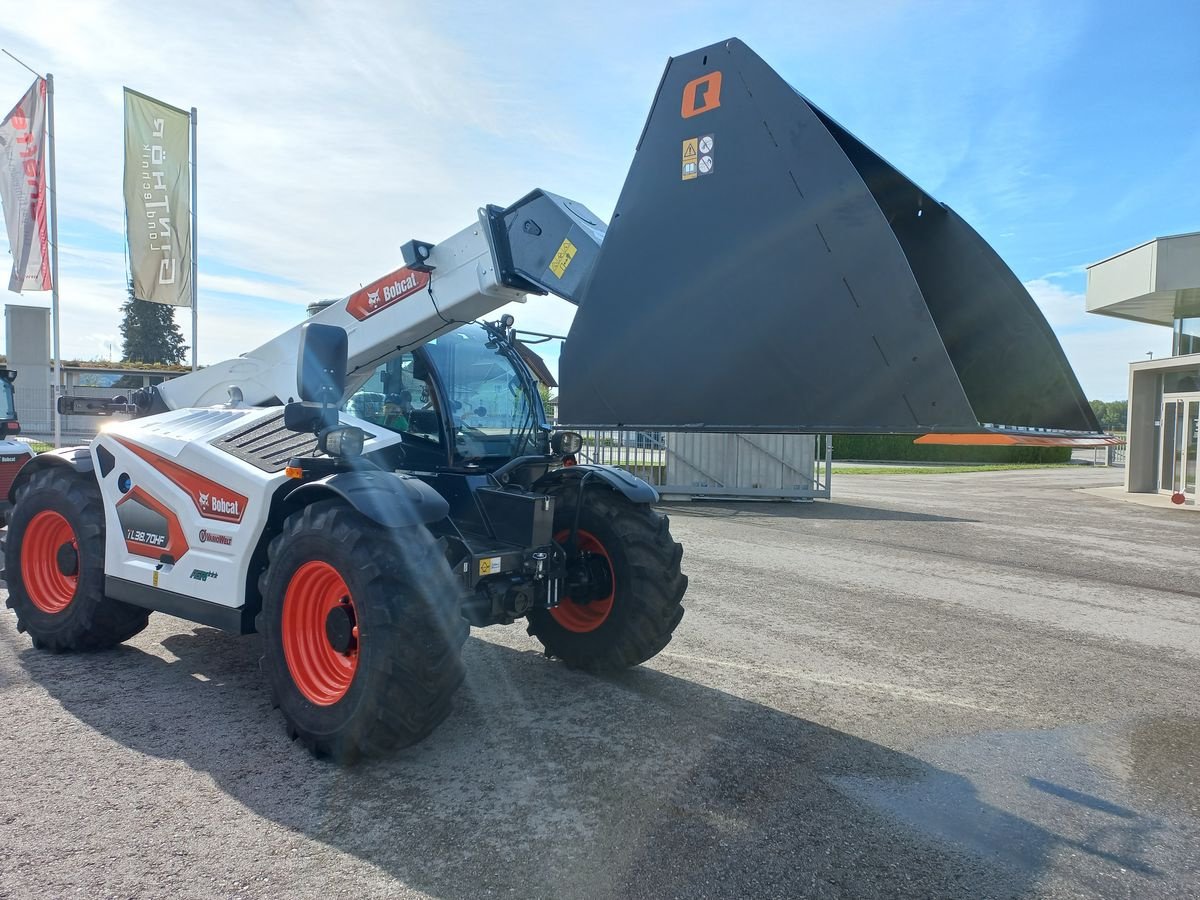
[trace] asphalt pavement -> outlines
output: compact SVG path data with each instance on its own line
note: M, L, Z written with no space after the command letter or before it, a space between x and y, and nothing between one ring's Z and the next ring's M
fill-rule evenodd
M1195 897L1200 878L1200 515L1138 506L1078 492L1119 480L1120 471L1074 468L981 474L835 477L832 503L681 504L668 508L691 583L677 637L658 658L618 677L595 679L544 659L521 626L473 631L465 651L469 674L451 718L426 742L388 759L346 769L313 759L289 741L261 683L258 636L235 637L158 614L129 645L96 655L54 656L34 651L7 609L0 614L0 896L7 897L781 897Z

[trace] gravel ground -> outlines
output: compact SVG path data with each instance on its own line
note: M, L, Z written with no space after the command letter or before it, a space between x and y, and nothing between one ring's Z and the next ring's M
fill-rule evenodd
M258 676L259 638L234 637L157 614L146 632L114 652L56 657L33 651L6 610L0 621L0 897L352 897L1107 896L1195 896L1200 879L1200 563L1200 516L1103 500L1075 489L1114 482L1120 473L1072 469L961 475L842 478L832 503L681 505L669 509L691 584L677 639L651 663L615 678L595 679L546 661L520 626L475 631L466 648L469 676L451 718L425 743L385 760L347 770L314 760L287 739Z

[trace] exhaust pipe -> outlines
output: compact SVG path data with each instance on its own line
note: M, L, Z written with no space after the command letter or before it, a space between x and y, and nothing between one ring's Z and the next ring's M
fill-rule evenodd
M935 433L977 434L991 431L1096 434L1100 427L1050 327L1016 276L973 229L797 92L736 38L669 60L617 206L578 300L579 308L560 359L562 421L586 427L748 432Z

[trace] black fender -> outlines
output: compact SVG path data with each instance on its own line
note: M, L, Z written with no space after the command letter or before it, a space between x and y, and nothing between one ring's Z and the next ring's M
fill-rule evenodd
M656 503L659 499L659 494L653 486L624 470L612 466L597 464L577 464L573 466L564 466L550 471L535 482L531 488L536 492L547 492L559 485L577 482L590 473L590 481L600 483L607 487L620 493L632 502L639 503Z
M288 494L283 509L285 515L310 503L333 496L340 497L361 514L385 527L398 527L434 523L449 516L449 504L436 490L416 477L378 470L363 470L337 473L302 485Z
M10 502L14 502L18 491L28 482L33 475L52 466L67 466L77 473L84 474L93 472L93 460L88 446L78 446L52 450L36 455L23 465L10 486L6 499Z

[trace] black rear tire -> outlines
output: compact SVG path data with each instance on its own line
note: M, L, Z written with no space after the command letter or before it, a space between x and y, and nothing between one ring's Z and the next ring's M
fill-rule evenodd
M35 647L53 652L102 650L117 645L142 631L148 625L149 611L104 596L105 521L100 491L92 476L75 472L60 465L34 473L28 484L21 488L9 518L4 554L9 607L16 613L18 630L29 634ZM68 539L60 543L73 544L75 575L60 580L55 550L45 539L56 533Z
M611 605L601 622L588 621L600 615L570 608L574 601L563 596L558 610L536 609L529 614L528 633L540 639L547 656L559 658L569 666L596 673L613 672L642 663L660 652L668 644L685 611L681 602L689 580L681 571L682 547L671 537L668 518L642 503L634 503L615 491L599 487L585 489L578 527L588 546L609 557L612 579ZM566 485L553 492L556 500L554 527L555 539L562 543L572 527L579 494L577 485Z
M340 499L322 500L290 515L269 547L269 564L260 581L264 605L256 623L264 641L264 668L273 696L285 718L289 735L317 755L346 763L420 742L450 713L452 696L465 676L460 653L470 628L460 614L457 583L437 543L423 525L389 530L369 520ZM301 617L307 581L313 574L328 579L334 570L349 597L336 614L343 627L338 646L321 626L304 631ZM324 695L330 677L340 680ZM332 660L335 667L321 670L322 661Z

